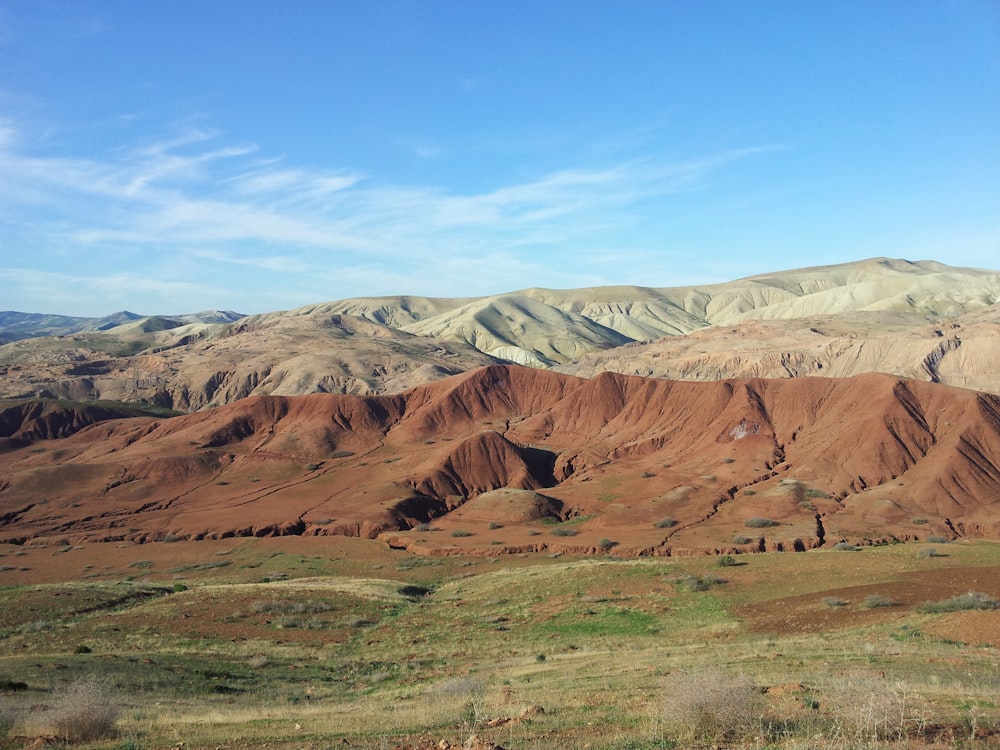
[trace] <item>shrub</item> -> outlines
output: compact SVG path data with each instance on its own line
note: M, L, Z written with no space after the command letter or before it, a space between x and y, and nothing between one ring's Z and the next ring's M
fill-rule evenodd
M490 521L487 527L491 530L497 530L503 528L503 524L494 521Z
M928 520L925 518L919 517L915 517L911 519L911 523L917 525L922 525L928 523Z
M650 478L655 477L654 473L647 470L642 472L641 475L642 478Z
M472 536L472 532L466 530L460 529L456 529L451 532L451 536L456 538L467 537Z
M847 741L849 747L868 748L880 747L883 740L898 741L905 738L911 718L908 714L907 697L905 692L884 680L869 680L855 682L850 680L839 685L835 695L831 696L830 705L836 721L836 733L842 739Z
M753 541L748 537L740 535L733 538L733 543L738 545L742 545L749 544Z
M987 594L979 592L969 592L969 593L953 597L949 599L937 602L925 602L916 608L919 613L940 613L971 610L995 610L1000 609L1000 602Z
M865 597L861 604L861 607L867 609L889 607L893 606L894 602L889 598L882 595L873 594Z
M833 548L834 550L843 551L857 551L858 549L856 546L845 541L841 541L834 545Z
M734 742L749 739L759 729L764 708L761 692L744 676L731 676L715 670L705 672L673 675L667 685L664 705L665 723L670 734L680 743L709 743Z
M426 532L430 531L430 523L419 523L411 529L416 532Z
M574 536L578 534L578 532L576 529L564 527L557 527L553 528L551 533L556 536Z
M713 575L708 575L700 577L691 575L687 575L672 581L680 589L692 592L706 591L713 585L724 584L725 580Z
M664 517L655 522L654 526L657 528L671 528L678 524L677 520L671 517Z
M917 556L919 558L924 558L943 557L947 556L940 552L934 547L926 547L928 548L923 548L918 551Z
M719 557L717 563L719 567L731 567L737 565L736 559L730 555L723 555Z
M831 596L823 597L822 602L824 606L831 608L840 608L847 605L847 601L839 597Z
M763 517L753 517L748 519L744 522L746 527L753 528L765 528L779 525L771 519Z
M607 538L603 538L598 541L597 545L601 550L608 551L612 548L618 545L618 542L612 540Z
M431 693L441 705L437 708L445 715L456 718L462 723L465 731L471 732L482 719L485 706L486 683L478 677L469 676L449 679L435 686Z
M92 676L78 679L55 692L49 717L54 734L63 739L73 742L87 742L115 736L119 710L115 700L109 694L109 687L104 681Z
M946 544L950 543L950 539L947 537L939 535L931 535L927 537L926 541L930 543L942 544Z
M344 458L349 457L354 455L354 452L349 450L334 450L330 455L331 458Z

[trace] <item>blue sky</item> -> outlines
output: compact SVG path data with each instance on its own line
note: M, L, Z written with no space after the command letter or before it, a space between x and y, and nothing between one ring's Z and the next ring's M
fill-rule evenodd
M401 294L468 297L536 286L563 288L609 284L668 286L723 281L756 273L884 255L996 269L1000 266L1000 4L994 0L746 0L732 1L450 0L393 2L212 0L196 3L121 0L0 0L0 309L95 316L126 308L147 315L217 308L257 313L346 297Z

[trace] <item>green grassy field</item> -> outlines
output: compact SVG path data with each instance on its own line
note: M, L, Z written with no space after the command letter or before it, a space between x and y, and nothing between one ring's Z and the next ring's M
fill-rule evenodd
M996 643L998 611L927 614L916 611L919 602L962 594L973 581L994 598L1000 596L1000 545L984 542L947 545L946 556L920 557L921 545L740 556L726 568L715 557L632 559L531 556L422 558L387 550L376 542L330 539L324 553L296 553L295 540L139 545L118 552L114 566L86 562L87 549L62 554L81 556L62 582L25 583L34 562L53 550L2 550L0 565L22 582L0 587L0 746L19 747L38 737L67 734L56 720L73 699L66 686L83 686L115 709L112 733L79 744L128 750L168 747L416 747L461 742L470 735L506 748L831 747L1000 747L1000 660ZM750 718L727 718L719 705L738 705L745 700Z

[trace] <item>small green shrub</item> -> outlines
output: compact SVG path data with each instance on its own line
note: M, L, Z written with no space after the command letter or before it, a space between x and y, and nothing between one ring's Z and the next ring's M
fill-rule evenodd
M671 517L663 517L654 523L655 528L671 528L677 525L677 520Z
M330 458L344 458L349 457L354 455L354 451L344 450L336 450L330 453Z
M942 613L972 610L995 610L1000 609L1000 601L984 593L978 592L969 592L969 593L953 597L949 599L937 602L926 602L917 606L916 611L922 613Z
M603 538L598 541L597 545L600 549L604 551L608 551L619 544L617 542L607 538Z
M676 579L673 582L679 589L691 592L700 592L708 590L711 586L725 583L725 580L716 576L708 575L700 577L691 575L687 575Z
M565 537L574 536L578 534L578 530L572 528L562 527L556 527L552 529L551 533L555 536Z
M919 550L917 554L917 558L928 558L945 557L945 555L933 547L927 547Z
M763 517L751 517L753 518L745 519L744 525L750 528L764 528L776 526L778 525L778 523L769 518Z
M731 567L736 565L737 563L736 559L730 555L724 555L719 557L717 563L719 567Z
M939 535L929 535L926 540L928 543L943 544L948 544L951 540L947 537Z
M503 528L503 524L494 521L490 521L487 527L491 530L497 530Z
M874 594L865 597L861 603L861 607L867 609L890 607L894 605L894 601L889 598L882 595Z
M845 541L837 542L833 547L833 549L839 551L857 551L859 548L852 544Z
M846 606L848 602L840 597L829 596L823 597L822 601L823 605L829 608L841 608Z
M925 518L919 517L915 517L911 519L911 523L915 525L919 525L928 524L928 520Z
M456 538L469 537L473 535L472 532L462 529L456 529L451 532L451 536Z

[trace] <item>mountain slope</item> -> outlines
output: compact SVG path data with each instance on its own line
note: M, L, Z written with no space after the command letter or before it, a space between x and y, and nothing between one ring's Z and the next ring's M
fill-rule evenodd
M701 549L805 548L845 540L907 539L929 534L1000 537L1000 397L877 374L849 378L739 379L708 383L657 380L604 373L590 380L516 366L490 366L392 395L361 397L319 394L294 397L254 396L215 409L164 420L140 419L98 423L67 437L8 452L0 469L0 541L52 536L78 540L334 533L373 536L386 531L391 544L441 552L460 548L593 550L602 536L619 542L622 553L672 554ZM464 514L467 501L503 488L527 491L520 510L495 498ZM556 510L578 536L553 538L540 519ZM503 548L489 544L489 507L504 511ZM431 521L443 530L463 530L463 536L400 531ZM754 518L769 518L771 528L746 525Z

